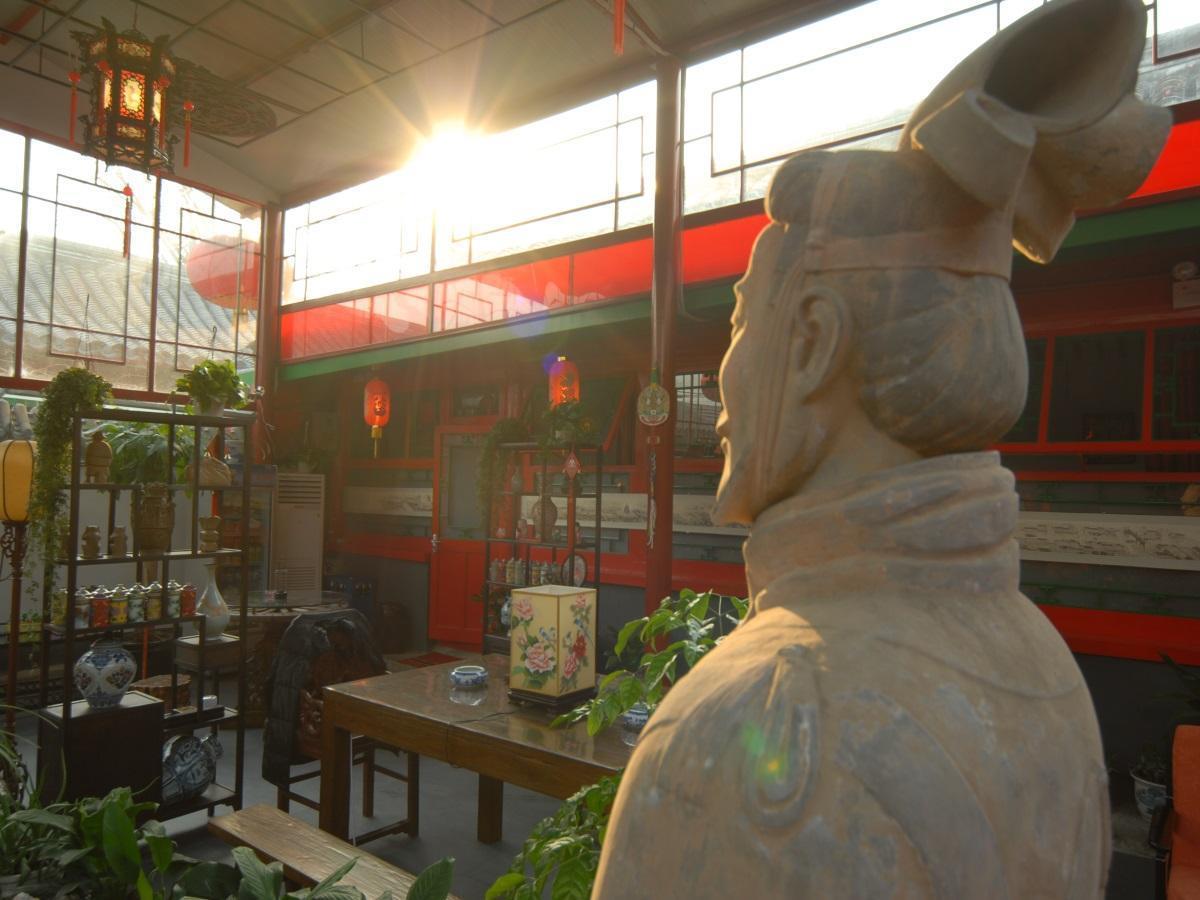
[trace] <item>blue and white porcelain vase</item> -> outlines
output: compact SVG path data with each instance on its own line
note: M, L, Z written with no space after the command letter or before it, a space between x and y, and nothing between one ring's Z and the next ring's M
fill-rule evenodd
M165 743L163 749L163 770L161 798L163 803L170 803L198 796L215 780L218 759L223 755L223 749L216 733L201 739L189 734L173 736Z
M118 705L136 676L137 666L133 656L118 642L111 639L101 639L93 644L91 648L79 657L74 667L74 682L80 693L92 709L108 709Z

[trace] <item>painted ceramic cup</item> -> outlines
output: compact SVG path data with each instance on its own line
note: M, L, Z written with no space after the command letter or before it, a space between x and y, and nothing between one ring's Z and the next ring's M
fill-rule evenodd
M450 679L453 686L457 688L477 688L485 686L487 682L487 671L483 666L471 665L456 666L450 673Z
M116 641L96 641L76 662L73 671L75 685L92 709L106 709L118 706L136 675L137 667L132 655Z

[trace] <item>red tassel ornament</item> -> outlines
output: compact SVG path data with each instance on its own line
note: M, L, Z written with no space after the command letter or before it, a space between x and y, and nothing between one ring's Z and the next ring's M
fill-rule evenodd
M123 251L123 257L127 259L130 255L132 216L133 194L132 188L127 185L122 189L125 196L124 230Z
M195 107L193 101L187 100L181 105L184 111L184 135L183 164L185 168L189 166L190 160L191 114Z
M71 70L68 74L68 78L71 84L69 115L69 127L68 131L70 144L75 144L75 134L77 115L78 96L77 91L78 85L81 79L81 73L75 70Z
M614 55L623 55L623 51L625 24L625 0L614 0L613 19L614 28L613 41Z

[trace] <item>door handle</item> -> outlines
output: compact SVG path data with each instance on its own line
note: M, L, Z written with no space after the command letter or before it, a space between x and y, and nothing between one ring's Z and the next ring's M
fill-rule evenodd
M431 553L435 553L438 551L439 539L437 532L431 535Z

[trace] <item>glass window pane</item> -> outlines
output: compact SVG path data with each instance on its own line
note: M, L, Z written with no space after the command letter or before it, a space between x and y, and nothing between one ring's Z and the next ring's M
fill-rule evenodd
M1045 380L1045 358L1048 340L1045 338L1026 339L1029 376L1029 384L1025 406L1019 419L1000 443L1035 442L1038 437L1042 393Z
M1063 336L1055 339L1049 427L1049 440L1054 441L1128 441L1138 439L1140 434L1145 333L1140 331Z
M898 35L860 49L838 55L747 84L743 96L744 121L746 130L744 152L747 162L765 160L798 150L902 123L919 100L968 52L995 33L995 9L984 8ZM838 90L830 90L832 85L844 86Z
M676 424L675 451L677 456L690 457L717 458L721 456L715 425L722 408L716 370L706 372L698 372L677 374L675 378L676 406Z
M15 319L17 311L17 291L21 222L21 197L19 193L0 189L0 375L7 376L15 375Z
M1193 0L1157 0L1155 14L1158 39L1157 51L1160 57L1185 53L1190 53L1200 50L1200 6Z
M1152 437L1157 440L1200 440L1200 325L1182 328L1162 329L1155 332L1154 371L1154 413Z
M684 141L711 134L711 98L714 92L736 85L741 81L741 51L735 51L687 68L685 72L683 107Z
M876 0L818 21L746 48L744 52L745 79L751 79L830 54L978 5L979 0L925 0L917 4L910 0ZM967 51L964 47L952 49L951 54L955 61ZM991 17L992 31L995 31L995 9L981 10ZM892 69L876 67L873 62L870 71L896 74Z
M19 192L22 188L24 173L25 138L17 133L0 130L0 188Z
M684 209L687 213L734 204L740 201L742 173L737 170L716 176L712 175L713 164L710 138L705 137L684 143Z

